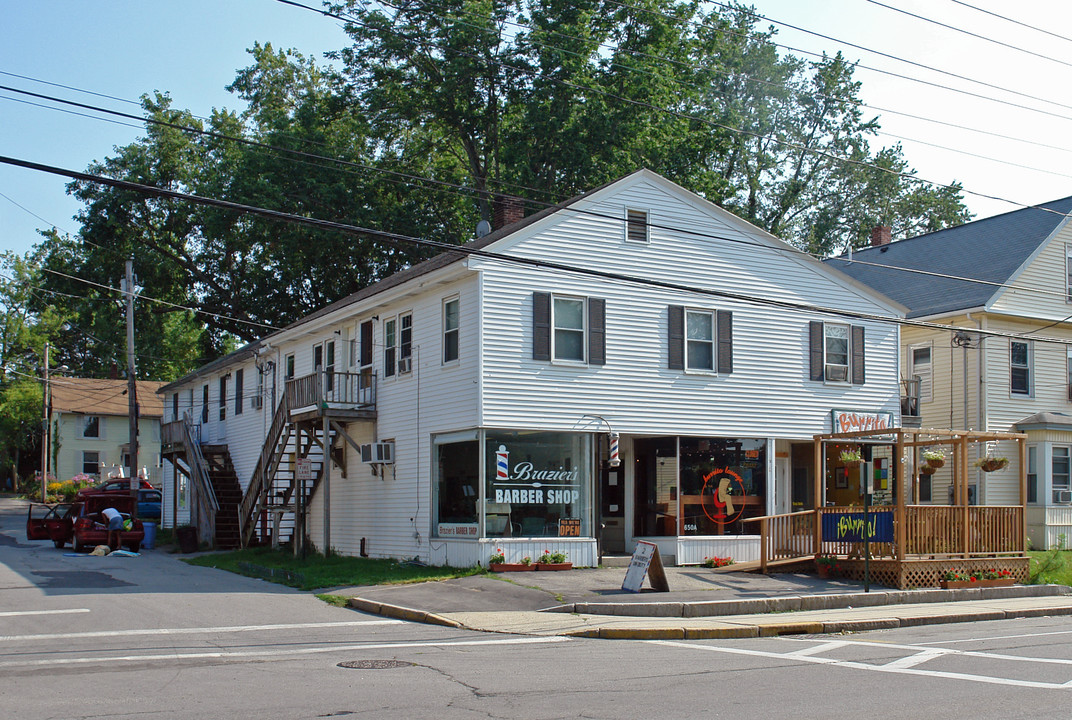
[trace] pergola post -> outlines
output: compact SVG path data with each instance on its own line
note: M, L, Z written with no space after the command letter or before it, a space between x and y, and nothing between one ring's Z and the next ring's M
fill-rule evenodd
M904 432L899 430L896 435L897 440L895 445L894 468L894 473L896 484L895 529L896 557L897 561L903 561L905 556L907 514L905 506L905 498L906 494L904 453L905 449Z
M822 494L825 476L824 453L824 445L819 435L814 437L814 506L814 550L817 557L821 552L821 508L823 503Z
M959 436L955 445L957 457L957 461L955 469L958 500L960 507L962 522L963 540L963 554L964 558L970 557L969 509L967 460L968 456L968 438L964 436Z
M1027 520L1026 515L1027 493L1027 453L1026 438L1017 438L1019 459L1020 487L1020 509L1021 519L1020 536L1018 546L1021 553L1026 553L1027 547Z

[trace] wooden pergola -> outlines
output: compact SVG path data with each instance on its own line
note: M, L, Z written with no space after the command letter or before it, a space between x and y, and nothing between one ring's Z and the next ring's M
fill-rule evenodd
M901 588L937 586L947 571L1009 570L1018 581L1026 579L1028 569L1026 523L1026 434L1016 433L909 428L884 428L814 435L814 495L817 506L812 510L761 518L761 566L810 556L837 556L842 575L861 580L864 572L863 542L823 537L823 516L832 515L851 518L858 523L862 507L825 507L826 443L837 442L892 447L893 504L869 507L872 516L885 513L887 523L892 519L892 542L870 543L869 573L876 582ZM969 447L978 443L1015 440L1018 448L1019 501L1017 505L969 505ZM912 482L913 498L907 497L909 467L918 478L922 448L946 447L954 491L952 504L918 504L918 483Z

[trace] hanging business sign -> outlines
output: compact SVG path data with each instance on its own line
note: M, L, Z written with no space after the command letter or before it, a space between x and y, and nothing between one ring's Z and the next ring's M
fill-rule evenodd
M893 519L893 512L888 510L868 513L858 512L823 512L821 521L822 537L823 542L868 542L890 543L894 542Z
M716 524L723 525L734 523L744 512L744 488L742 478L735 472L727 468L718 468L704 476L704 484L701 492L702 508L705 515Z
M832 432L839 433L888 429L894 427L894 417L892 413L885 412L871 413L835 409L831 411L832 423Z

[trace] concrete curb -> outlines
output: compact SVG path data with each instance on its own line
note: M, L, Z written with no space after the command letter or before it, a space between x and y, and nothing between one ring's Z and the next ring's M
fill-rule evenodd
M401 620L459 628L463 628L462 623L430 612L372 601L357 597L348 599L348 606L356 610Z
M1072 594L1072 588L1061 585L1020 585L1008 587L959 589L955 590L932 589L899 591L893 590L884 591L745 599L736 600L686 602L570 603L545 609L544 611L593 615L648 617L681 617L690 618L745 615L831 609L872 607L892 605L953 602L977 600L996 600L1025 597L1045 597Z

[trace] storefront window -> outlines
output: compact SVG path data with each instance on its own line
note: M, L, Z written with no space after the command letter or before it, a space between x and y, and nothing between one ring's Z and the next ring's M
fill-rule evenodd
M485 455L486 501L486 536L491 537L535 537L590 536L589 518L591 477L591 439L585 434L542 432L513 432L489 431L486 436Z
M477 501L479 485L479 442L475 440L440 444L436 448L437 462L436 508L437 512L436 535L442 537L475 539L479 537L479 520L477 510Z
M766 441L757 439L694 438L682 437L679 444L681 535L758 534L758 527L743 522L746 518L764 516L766 508Z

